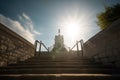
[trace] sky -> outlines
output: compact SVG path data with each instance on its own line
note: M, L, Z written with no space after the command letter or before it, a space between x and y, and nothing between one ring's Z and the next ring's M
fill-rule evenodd
M85 42L97 33L100 32L100 29L98 25L96 24L97 20L96 15L103 11L105 6L110 6L120 2L120 0L0 0L0 23L4 24L5 25L9 28L14 31L33 44L35 40L40 40L48 47L53 46L54 42L55 35L59 34L58 33L58 29L62 30L61 31L61 35L65 36L64 37L64 43L67 47L71 47L75 44L76 40L80 40L83 39L84 41Z

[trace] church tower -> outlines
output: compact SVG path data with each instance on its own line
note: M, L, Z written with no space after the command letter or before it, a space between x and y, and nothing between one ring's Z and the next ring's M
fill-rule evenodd
M52 51L56 53L65 52L67 51L64 45L64 39L63 35L60 34L60 29L58 29L58 35L56 35L54 41L55 39L55 42L54 47Z
M55 36L55 43L54 47L59 48L65 47L64 46L64 40L63 35L60 35L60 28L58 31L58 35Z

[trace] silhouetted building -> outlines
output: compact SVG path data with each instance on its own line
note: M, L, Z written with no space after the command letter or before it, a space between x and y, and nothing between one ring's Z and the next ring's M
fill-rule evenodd
M54 47L60 48L64 47L64 40L63 35L60 35L60 28L58 31L58 35L55 36L55 43Z
M64 39L63 35L60 34L60 28L58 31L58 35L55 36L55 42L54 47L52 51L56 52L60 52L60 51L64 52L67 51L64 45Z

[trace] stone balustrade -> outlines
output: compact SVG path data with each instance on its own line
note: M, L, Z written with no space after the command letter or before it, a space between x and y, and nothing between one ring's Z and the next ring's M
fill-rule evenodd
M34 56L35 50L34 45L29 42L20 36L16 33L9 29L5 26L1 24L0 25L0 66L5 66L9 64L17 63L19 61L23 61L33 56Z
M120 19L114 22L107 28L97 34L90 39L86 42L84 44L84 55L89 57L93 57L96 62L100 62L104 64L113 64L119 66L120 66Z

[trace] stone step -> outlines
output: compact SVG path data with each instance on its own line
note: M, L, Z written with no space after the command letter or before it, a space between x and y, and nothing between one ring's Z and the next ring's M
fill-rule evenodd
M76 59L74 58L79 59L89 59L86 57L72 56L71 55L69 56L64 55L62 56L56 56L52 55L48 56L50 55L44 56L45 55L41 56L37 56L31 57L31 59L34 58L38 58L36 59L43 58L47 58L58 59L62 58L66 59L64 58L69 59Z
M22 74L29 74L27 73L32 74L48 74L53 73L51 74L55 73L57 74L60 73L100 73L109 74L107 73L112 74L119 73L119 70L113 69L108 69L94 68L80 69L82 68L26 68L28 69L24 68L15 68L17 69L13 68L15 69L2 69L0 70L0 74L19 74L17 73Z
M86 60L76 59L78 60L72 59L64 59L66 60L62 59L32 59L30 60L31 59L24 61L26 62L30 62L28 61L32 62L33 60L33 62L38 61L50 61L48 62L55 61L59 61L60 63L60 61L64 62L68 61L69 62L75 62L73 61L80 62L94 62L91 60Z
M23 68L76 68L84 69L88 68L86 69L91 68L109 68L113 69L115 67L110 66L96 65L68 65L70 64L66 65L61 65L57 64L59 65L29 65L31 66L27 65L17 65L13 66L1 67L0 69L11 69L18 68L16 69Z
M90 59L66 59L62 58L58 59L60 58L55 59L49 58L43 58L37 59L33 58L35 59L29 59L26 61L39 61L44 60L48 61L46 60L50 61L48 60L53 61L73 61L71 60L76 61L74 60L79 61L90 61Z
M51 61L58 62L56 61L61 62L59 61L64 62L94 62L91 60L71 60L73 59L69 60L65 59L67 60L62 59L64 60L60 60L56 59L58 60L50 59L51 60L44 59L46 60L41 59L39 60L36 59L32 60L27 60L23 62L33 62L31 61L35 62L39 61L38 62L44 61L45 62L53 62Z
M36 56L25 61L22 61L17 64L12 64L6 67L1 67L0 70L0 79L3 80L7 78L7 79L18 80L27 80L27 79L31 80L35 79L42 80L54 80L52 79L61 80L65 80L67 79L72 80L79 79L83 78L83 80L89 80L89 78L97 80L102 79L102 80L105 78L100 78L105 76L100 76L101 74L108 75L109 75L107 79L106 77L105 79L109 80L113 78L112 74L120 74L120 69L118 69L114 67L110 66L106 66L98 64L99 63L92 62L92 60L85 57L76 57L68 56L62 57L47 55L42 56L40 55L41 56ZM98 76L95 74L100 74L99 76ZM97 76L96 77L96 78L93 77ZM115 78L117 79L116 76ZM94 75L92 75L93 73ZM63 75L64 74L66 75ZM90 76L87 76L88 75Z
M12 64L9 66L15 66L26 65L30 66L31 65L77 65L75 66L80 65L99 65L97 63L83 62L22 62L24 63Z
M84 64L95 64L93 62L85 61L84 62L82 61L78 62L80 61L25 61L25 62L21 62L17 64L22 64L23 63L23 64L27 63L25 64L30 63L47 63L45 64L50 63L64 63L73 64L71 63L75 64L73 63Z
M69 54L65 55L67 54L60 55L48 54L43 54L34 56L35 58L44 57L59 57L57 58L62 57L69 58L72 57L70 58L78 57L76 58L81 58L85 59L89 57L83 56L73 55ZM32 58L33 58L33 57L32 56Z
M116 75L104 74L13 74L9 75L0 75L0 80L120 80L120 75L114 74Z

